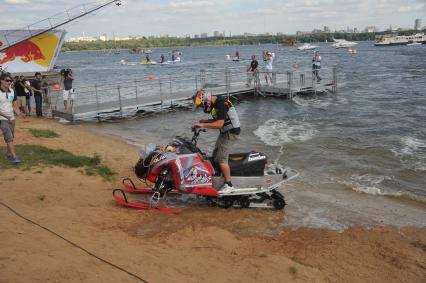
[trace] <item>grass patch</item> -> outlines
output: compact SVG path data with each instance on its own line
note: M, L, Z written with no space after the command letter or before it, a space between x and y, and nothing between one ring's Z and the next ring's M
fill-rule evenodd
M64 150L58 149L51 149L37 145L16 145L15 149L22 161L19 165L15 165L2 157L6 156L6 147L0 147L0 165L2 169L12 168L17 167L23 170L25 170L42 165L51 166L62 166L74 168L82 168L86 175L100 175L105 180L111 180L114 174L107 166L101 165L101 160L99 155L95 155L94 157L80 156Z
M296 275L297 274L297 270L296 267L292 266L290 267L289 268L289 273L293 275Z
M107 166L102 165L98 167L97 168L97 172L103 179L108 181L112 180L114 173L114 172L110 170Z
M59 137L59 134L51 130L39 129L29 129L33 136L37 138L52 138Z

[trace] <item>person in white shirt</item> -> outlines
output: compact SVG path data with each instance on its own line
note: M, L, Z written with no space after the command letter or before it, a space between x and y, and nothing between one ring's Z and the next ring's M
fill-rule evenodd
M272 78L273 62L273 58L272 53L268 51L267 53L266 51L266 57L265 55L266 62L265 60L266 64L265 68L266 70L265 79L267 84L270 85L272 85Z
M10 86L13 81L12 76L6 73L0 74L0 128L3 133L4 139L6 143L7 149L7 154L6 158L15 164L22 162L16 154L13 141L14 141L15 119L15 113L21 116L25 117L25 114L20 111L18 102L15 98L15 95L13 90Z
M318 83L321 81L321 77L319 75L319 71L321 67L321 57L319 53L319 51L316 51L314 56L312 60L313 76L313 80L315 80L316 79Z

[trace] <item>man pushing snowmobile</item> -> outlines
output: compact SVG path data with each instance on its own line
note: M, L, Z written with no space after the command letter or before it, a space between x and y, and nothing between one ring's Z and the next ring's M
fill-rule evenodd
M197 92L194 98L194 109L202 106L205 113L210 113L213 119L201 120L193 125L194 128L219 129L220 133L217 139L213 153L213 160L218 163L224 178L224 184L219 192L220 194L233 192L234 188L232 184L231 176L231 172L228 162L228 160L231 145L237 140L241 130L239 119L236 109L228 98L224 96L213 96L205 91L204 88Z
M199 106L203 107L204 111L212 115L212 119L202 120L192 126L193 139L177 136L165 146L155 145L147 146L140 152L138 161L135 166L135 173L138 178L146 183L148 187L137 187L130 178L123 179L123 189L114 189L113 194L116 201L125 206L142 209L154 209L164 212L174 213L177 209L162 206L161 201L166 199L167 195L191 194L203 197L211 204L226 208L233 207L246 208L250 207L283 209L286 204L283 196L278 190L283 183L297 177L298 172L290 168L285 168L278 164L268 164L267 156L257 151L230 154L230 148L240 133L240 124L236 110L228 98L220 96L211 96L203 90L199 90L194 97L195 108ZM204 153L197 145L198 137L206 129L219 129L219 134L212 157ZM140 201L134 202L128 200L125 191L133 193L141 193L149 196L149 203Z

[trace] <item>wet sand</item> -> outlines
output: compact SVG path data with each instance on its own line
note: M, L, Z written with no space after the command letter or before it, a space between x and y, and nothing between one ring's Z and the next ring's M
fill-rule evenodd
M426 275L426 247L425 208L422 204L410 203L379 196L370 196L346 190L337 194L330 183L330 192L298 187L297 180L282 189L289 203L284 211L225 209L207 207L200 204L186 206L180 214L171 216L155 212L134 210L121 207L114 202L111 196L112 189L119 187L122 177L133 176L132 167L137 159L138 148L111 137L90 133L84 125L61 125L53 121L28 118L17 122L17 144L38 144L51 148L59 148L83 155L100 154L103 163L116 172L114 182L104 182L99 176L86 176L77 169L57 167L34 168L26 171L15 169L0 170L0 201L32 220L48 228L96 255L139 276L148 282L381 282L424 282ZM3 242L0 251L0 282L138 282L139 280L91 256L54 235L20 218L1 205L0 236ZM62 136L52 139L35 139L29 133L28 128L52 129Z

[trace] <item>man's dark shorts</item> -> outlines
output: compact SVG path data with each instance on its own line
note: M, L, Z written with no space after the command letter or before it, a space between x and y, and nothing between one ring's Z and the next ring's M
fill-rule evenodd
M213 152L214 160L218 163L228 163L228 159L230 150L233 143L238 139L238 135L229 132L225 133L221 133L218 138L216 142L214 151Z
M11 142L13 141L14 137L15 124L15 120L7 121L9 120L0 120L0 128L3 133L4 139L6 143Z

